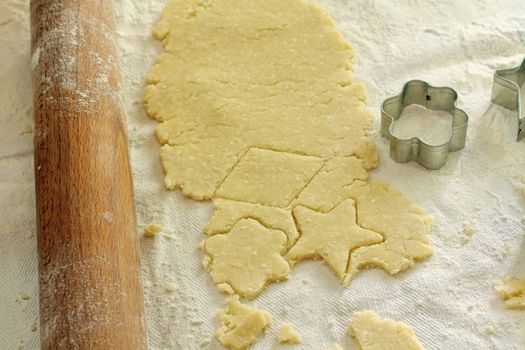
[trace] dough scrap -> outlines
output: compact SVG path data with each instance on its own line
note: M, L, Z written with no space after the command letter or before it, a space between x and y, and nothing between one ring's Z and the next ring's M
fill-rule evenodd
M150 238L154 237L159 233L162 231L162 226L158 225L159 224L149 223L151 224L147 224L144 229L144 236Z
M299 260L314 258L322 258L334 271L341 280L345 278L349 259L351 251L361 246L375 244L382 242L383 238L379 233L362 228L356 222L356 215L355 204L352 199L346 199L329 212L325 213L321 213L304 207L298 207L294 208L293 213L298 225L301 236L297 242L288 253L288 259L293 266Z
M505 301L506 307L512 309L525 309L525 278L507 277L500 281L496 284L495 289L501 299Z
M361 160L355 157L337 157L329 159L313 180L309 183L294 202L294 205L299 205L308 207L308 208L325 212L329 210L336 204L349 197L349 186L357 179L366 180L368 175L366 170L363 168Z
M227 308L220 311L219 316L222 326L216 331L216 337L220 343L228 349L239 350L245 349L255 342L260 335L270 324L272 320L272 316L268 312L251 307L240 303L238 296L234 296L227 299Z
M263 226L259 222L252 219L240 219L228 233L215 235L204 241L201 247L208 256L203 263L216 284L228 283L239 296L250 299L256 297L265 287L268 282L281 281L287 279L290 273L289 263L281 256L285 252L287 239L283 231L269 229Z
M351 325L349 327L348 332L356 340L356 350L423 350L423 346L416 337L415 333L411 327L401 322L396 322L389 319L379 319L378 315L371 311L354 312Z
M378 158L376 148L367 135L372 125L372 114L365 106L366 92L362 84L354 84L351 74L352 48L344 39L327 13L317 6L301 0L292 0L285 3L280 0L170 0L153 32L162 41L165 49L148 75L148 84L145 94L145 106L149 116L161 122L156 135L163 145L161 158L166 174L166 184L170 189L179 188L187 195L196 199L210 199L221 182L229 173L241 154L251 147L257 147L323 158L355 156L362 159L364 168L376 167Z
M294 327L293 324L289 323L286 323L282 324L279 330L278 337L278 342L282 344L299 344L301 341L301 337Z
M263 149L250 148L220 186L215 194L217 197L277 207L287 207L291 202L315 175L324 163L321 158Z
M331 347L326 349L327 350L343 350L343 349L339 344L335 344Z
M384 242L375 245L360 247L351 253L349 270L344 283L349 282L361 268L379 267L391 274L395 274L412 266L414 262L427 258L432 255L433 251L429 244L428 235L431 225L431 218L424 215L420 208L415 207L409 199L399 192L393 189L386 183L375 181L366 182L358 180L350 186L349 195L356 201L358 224L363 227L382 234L384 238Z
M285 209L274 207L228 200L218 198L213 200L214 208L214 212L213 216L204 228L204 232L211 235L228 232L235 223L241 219L247 218L251 218L256 220L266 227L272 229L280 230L286 233L287 237L287 248L294 244L299 235L295 226L290 209Z

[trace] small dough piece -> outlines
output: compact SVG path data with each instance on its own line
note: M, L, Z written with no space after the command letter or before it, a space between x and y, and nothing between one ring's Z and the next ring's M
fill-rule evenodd
M245 349L255 342L261 333L268 327L272 320L272 316L268 312L251 307L240 303L238 296L234 296L227 299L227 308L220 311L219 316L222 326L216 331L216 337L221 344L228 349L239 350Z
M476 231L474 226L470 221L466 221L463 225L463 232L464 234L463 241L465 244L469 242L472 237L475 233Z
M321 213L304 207L298 207L294 208L293 213L297 221L299 229L302 234L297 243L290 250L288 254L288 258L292 265L301 260L315 258L313 259L321 258L331 267L339 278L343 281L346 275L349 257L351 251L361 246L375 244L382 242L383 238L379 233L365 229L357 225L356 220L355 202L351 199L346 199L329 212L325 213Z
M278 342L282 344L298 344L301 342L301 338L300 334L296 331L292 323L285 323L283 324L282 324L279 330L278 337Z
M147 225L146 225L144 229L144 236L150 238L152 238L162 231L162 227L160 225L151 223Z
M171 283L167 283L165 287L165 291L168 293L172 293L177 291L179 289L176 283L170 282Z
M203 264L210 274L216 284L228 283L236 293L245 298L254 298L263 290L267 283L287 279L290 273L290 266L282 256L285 251L287 238L283 231L269 229L252 219L242 219L236 223L228 233L215 235L204 241L201 247L206 254Z
M363 227L381 233L386 240L380 244L358 248L351 253L349 272L345 282L349 282L361 268L380 267L391 274L395 274L412 266L414 262L425 259L432 255L433 251L429 244L428 235L431 225L431 220L405 196L385 183L376 181L366 182L357 180L350 188L350 196L356 200L358 224Z
M506 307L512 309L525 309L525 278L506 277L503 281L500 281L496 284L495 289L501 299L505 301Z
M521 198L525 200L525 184L519 184L517 187L518 192L521 196Z
M285 209L274 207L222 199L218 198L213 201L214 207L214 215L204 228L204 232L211 235L228 232L238 220L245 218L250 218L255 219L268 228L280 230L286 233L288 240L287 246L289 247L294 244L299 235L295 226L290 209Z
M325 212L331 209L336 204L349 197L349 186L357 179L366 180L368 175L366 170L363 168L361 160L355 157L337 157L328 160L319 172L300 194L298 198L294 201L294 206L301 205L316 210Z
M216 196L234 200L278 207L287 207L323 165L323 160L319 158L263 149L250 148L228 176L216 192Z
M401 322L396 322L389 319L379 319L378 315L371 311L354 312L351 325L349 327L348 332L356 340L356 350L423 350L423 346L416 337L415 333L411 327Z
M343 349L339 344L335 344L331 347L324 350L343 350Z
M235 293L235 292L231 286L227 283L218 283L217 286L218 290L222 293L230 295L234 295Z
M33 127L30 123L26 123L22 128L19 133L19 135L31 134L33 131Z
M464 225L464 232L467 236L472 237L475 232L475 228L471 222L465 222Z

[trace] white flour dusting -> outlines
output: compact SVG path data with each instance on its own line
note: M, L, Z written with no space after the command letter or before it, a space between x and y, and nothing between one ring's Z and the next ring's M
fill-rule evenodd
M400 118L395 121L392 126L393 135L402 139L409 139L413 137L418 137L423 141L431 145L440 145L450 140L452 121L452 115L445 111L432 111L422 106L413 104L405 107L402 112Z
M343 288L329 269L318 262L305 262L295 267L289 282L272 285L251 304L273 312L274 324L254 349L287 349L275 342L280 323L291 321L303 337L303 344L294 349L321 349L338 341L346 350L355 348L345 331L354 310L372 309L383 315L411 324L427 350L456 349L490 349L513 350L525 349L525 313L507 311L492 289L493 281L507 275L525 275L525 197L520 192L525 185L525 142L515 143L516 120L512 113L489 103L493 70L518 65L525 54L525 3L514 0L435 0L369 1L319 0L332 14L341 30L356 50L355 78L367 84L378 127L380 101L399 92L408 79L423 79L436 86L451 86L460 94L458 105L470 114L470 124L466 149L450 155L448 164L439 171L427 171L415 163L397 164L388 158L388 142L375 135L381 151L381 165L371 176L386 180L408 195L434 217L435 228L431 237L436 252L434 257L395 277L376 270L364 271L347 288ZM165 235L141 240L143 270L151 349L221 349L212 336L218 324L215 308L223 307L224 297L219 294L200 264L202 256L196 247L205 237L200 231L211 214L211 206L184 198L180 193L165 191L158 153L159 146L153 135L155 123L146 117L141 102L147 73L162 48L149 34L167 0L116 0L119 45L122 63L139 225L138 235L149 222L163 225ZM28 0L3 0L0 4L0 169L0 201L3 215L0 219L0 314L0 342L5 349L38 349L38 331L32 327L38 316L38 300L31 135L19 133L30 122L30 72L32 61L29 50ZM465 243L464 222L475 226L475 234ZM101 75L96 78L102 83L107 77ZM29 298L19 299L20 293L26 293ZM427 136L439 138L438 132Z

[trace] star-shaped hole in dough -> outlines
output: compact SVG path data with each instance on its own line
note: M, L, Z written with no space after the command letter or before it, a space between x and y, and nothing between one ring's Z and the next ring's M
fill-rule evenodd
M286 234L279 230L268 229L254 219L242 219L237 222L227 234L218 234L204 241L201 247L207 256L204 260L203 264L210 274L216 284L224 286L226 284L230 285L234 292L245 298L251 299L257 296L264 288L268 282L280 281L288 278L290 271L290 266L282 256L286 248L287 238Z
M351 199L346 199L339 204L330 211L326 213L319 212L300 206L294 208L293 213L302 234L297 243L290 250L288 254L288 258L292 265L301 260L322 258L334 271L339 278L343 281L346 274L349 258L351 251L361 246L375 244L382 242L383 238L379 233L362 228L356 222L356 213L354 201Z

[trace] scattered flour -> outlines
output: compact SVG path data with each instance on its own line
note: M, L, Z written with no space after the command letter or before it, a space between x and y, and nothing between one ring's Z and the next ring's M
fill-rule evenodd
M397 137L403 139L409 139L414 137L418 137L423 141L431 145L439 145L449 141L451 133L452 121L452 114L442 111L433 111L419 105L409 105L404 108L400 118L393 123L393 134Z

